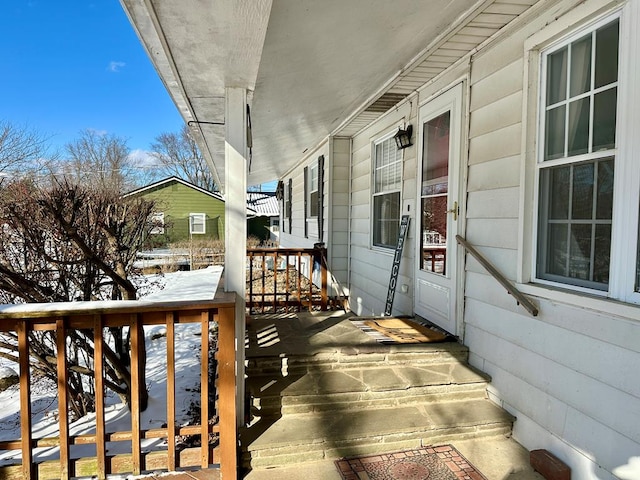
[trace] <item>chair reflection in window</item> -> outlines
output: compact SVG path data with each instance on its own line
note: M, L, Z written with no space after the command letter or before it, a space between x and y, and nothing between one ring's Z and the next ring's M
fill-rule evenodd
M446 270L446 237L435 231L423 231L422 240L422 248L421 269L427 271L442 274L444 274Z

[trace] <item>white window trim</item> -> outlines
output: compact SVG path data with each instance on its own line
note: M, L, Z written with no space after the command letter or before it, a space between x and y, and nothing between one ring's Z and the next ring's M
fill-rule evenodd
M319 163L316 161L309 165L307 173L308 177L307 207L308 208L307 215L307 222L313 221L317 222L318 214L312 215L311 211L313 202L311 200L314 192L319 194ZM313 186L312 178L314 169L316 173L316 184L314 191ZM316 207L318 206L316 200Z
M617 228L626 223L626 235L618 233L612 236L609 291L601 291L536 279L539 181L537 166L541 148L539 142L543 120L539 114L541 106L542 76L541 52L561 43L566 43L598 25L606 24L619 15L620 21L618 96L619 100L617 116L616 158L628 158L631 152L640 150L640 139L634 137L630 129L624 129L622 125L640 125L640 112L633 106L640 105L640 92L633 88L640 80L640 62L632 45L640 45L640 33L636 27L640 19L640 0L630 0L623 7L617 2L612 2L607 11L597 2L588 0L573 10L530 37L525 43L524 81L523 87L527 93L523 101L523 147L521 157L521 189L519 257L517 277L517 286L525 293L558 302L575 305L599 311L618 312L623 316L639 317L637 307L619 302L640 303L640 293L633 292L636 266L623 252L635 252L638 239L638 207L640 198L640 178L635 171L631 173L631 162L616 162L612 224ZM625 195L626 201L620 201L620 195ZM632 198L628 192L633 192Z
M398 192L400 196L400 202L402 205L403 193L403 183L402 179L404 175L403 167L404 161L404 150L400 150L401 153L399 162L401 165L401 178L400 187L396 190L387 190L383 192L375 192L376 149L377 145L389 140L392 140L397 132L397 128L390 132L376 139L371 142L371 155L370 159L371 171L370 200L370 249L386 253L393 254L395 246L389 247L374 244L374 214L375 216L374 200L375 196L385 194Z
M204 213L190 213L189 216L189 231L190 235L195 235L206 234L206 214ZM192 219L197 218L195 217L200 217L202 220L202 231L195 231L193 228L193 223Z
M164 216L165 218L164 212L155 212L151 214L151 222L156 223L158 221L159 225L153 227L149 233L152 235L160 235L165 233L165 223Z

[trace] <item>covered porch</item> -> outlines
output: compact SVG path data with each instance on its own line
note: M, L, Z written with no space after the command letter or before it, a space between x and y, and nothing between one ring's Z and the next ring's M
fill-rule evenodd
M285 247L308 247L316 241L326 244L332 284L340 284L349 295L353 251L357 251L369 265L381 266L370 242L370 208L362 207L371 197L371 167L354 166L353 155L363 159L372 152L369 138L362 140L360 154L351 148L354 138L388 114L389 130L405 129L415 119L423 87L448 76L459 79L475 51L490 44L503 28L518 24L524 14L537 15L549 2L530 0L432 1L368 2L255 0L176 3L164 0L120 0L145 48L199 145L227 199L225 290L237 292L235 321L236 410L243 454L239 464L252 469L249 475L269 475L270 468L284 473L288 456L307 462L323 462L364 452L360 439L333 437L347 433L339 429L286 446L281 436L290 437L301 420L308 421L307 435L333 415L325 409L284 413L277 399L322 396L338 399L330 404L349 419L361 418L356 424L374 424L379 430L373 435L381 448L419 448L432 442L466 438L484 429L475 424L453 425L431 418L424 403L435 398L402 383L392 387L413 393L394 418L413 422L411 436L404 444L405 428L399 435L379 429L382 422L371 422L352 406L387 417L398 407L387 395L382 401L375 394L366 402L359 401L378 389L361 382L360 391L303 392L314 385L311 378L338 377L337 370L384 379L397 378L392 370L371 372L362 362L379 354L379 345L352 329L348 319L294 317L285 319L252 317L248 323L245 314L246 233L244 196L247 186L277 179L284 183L282 230L287 232ZM508 436L511 421L486 401L483 388L474 385L475 402L500 417L493 434ZM401 350L368 363L410 359L405 367L415 373L429 353L407 354ZM265 336L287 350L257 350L268 367L258 366L254 342L263 342ZM309 369L283 375L283 361L298 357ZM410 192L397 208L416 216L419 200ZM406 150L406 173L416 166L416 151ZM409 282L404 285L404 311L412 309ZM442 425L435 436L422 435L424 425ZM432 390L428 374L420 370L421 389ZM363 268L360 272L363 290L372 283ZM450 417L465 419L472 408L463 408ZM383 444L381 438L396 437L396 444ZM257 416L263 414L245 429L245 420ZM274 454L267 451L272 444L282 449ZM307 357L324 359L319 367ZM283 462L270 464L272 455ZM401 182L408 183L401 166ZM277 389L269 399L261 396ZM377 289L370 297L381 298ZM249 344L242 344L248 331ZM461 348L454 342L446 347Z

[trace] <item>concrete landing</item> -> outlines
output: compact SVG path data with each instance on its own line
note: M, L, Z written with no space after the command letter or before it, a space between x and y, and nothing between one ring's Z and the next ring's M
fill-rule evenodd
M486 398L486 388L490 378L467 364L468 348L456 342L409 344L384 344L364 332L353 323L354 316L343 312L298 313L300 314L255 316L249 322L246 346L247 372L247 390L252 393L252 412L255 416L252 425L241 432L244 467L251 470L245 475L248 480L293 479L315 480L341 478L333 462L341 458L408 450L430 445L452 444L490 480L522 480L539 479L530 468L528 452L509 438L513 417Z
M544 480L542 476L533 471L529 464L529 452L512 439L503 437L490 438L449 442L489 480ZM254 470L241 477L246 480L342 480L336 468L333 459L323 461L306 463L291 467L277 468L266 470Z

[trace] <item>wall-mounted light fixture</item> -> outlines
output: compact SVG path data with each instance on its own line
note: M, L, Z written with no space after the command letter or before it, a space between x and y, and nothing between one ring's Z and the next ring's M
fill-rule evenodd
M394 137L398 150L403 149L408 147L412 145L411 141L412 131L413 133L413 128L411 124L406 126L406 129L399 128L398 132L397 132Z

